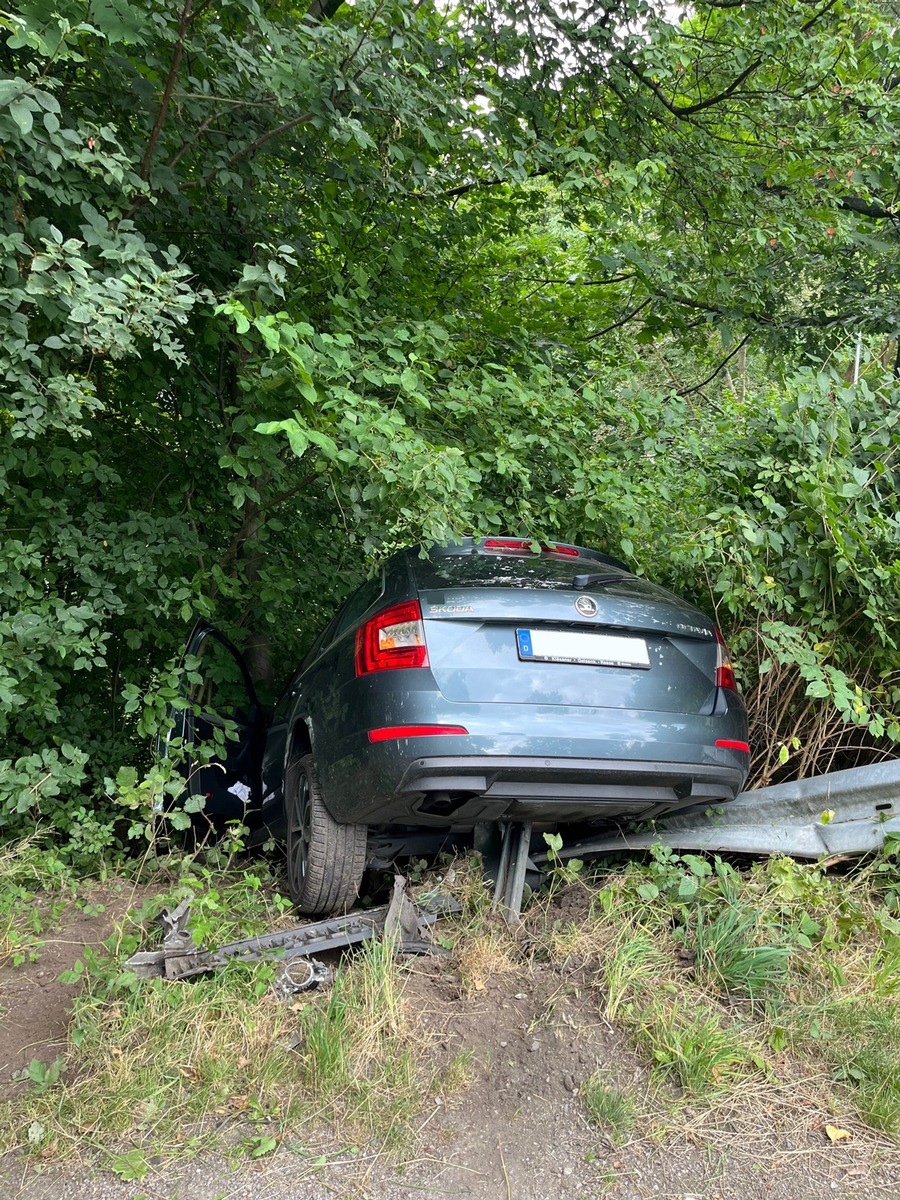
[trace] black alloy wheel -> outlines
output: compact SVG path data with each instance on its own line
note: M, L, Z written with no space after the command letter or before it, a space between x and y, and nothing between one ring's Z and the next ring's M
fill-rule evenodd
M324 916L348 910L356 900L366 860L367 826L339 824L330 816L323 802L312 755L294 751L287 766L284 785L287 833L286 839L288 891L298 910L304 914Z

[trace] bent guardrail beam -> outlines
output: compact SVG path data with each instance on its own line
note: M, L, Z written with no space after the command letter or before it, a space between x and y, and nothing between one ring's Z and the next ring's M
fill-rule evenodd
M869 766L850 769L742 793L723 807L686 809L669 818L661 818L655 830L638 833L617 832L564 845L558 853L561 858L597 856L616 851L645 848L659 843L678 849L770 855L788 855L799 858L860 854L880 849L888 833L900 834L900 758ZM546 854L535 855L533 860L543 866L549 861Z

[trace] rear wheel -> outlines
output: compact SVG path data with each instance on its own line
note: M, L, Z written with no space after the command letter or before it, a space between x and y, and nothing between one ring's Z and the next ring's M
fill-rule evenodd
M312 756L293 753L287 767L284 786L287 832L286 840L288 888L292 899L300 911L306 914L324 916L349 909L357 897L366 859L367 826L340 824L331 817L323 803Z

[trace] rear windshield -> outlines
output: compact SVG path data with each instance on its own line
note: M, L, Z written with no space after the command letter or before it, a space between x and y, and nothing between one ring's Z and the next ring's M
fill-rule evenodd
M452 586L517 587L546 588L550 589L571 588L576 574L613 574L618 569L597 558L564 559L547 556L521 557L513 555L463 554L463 555L410 560L419 590L442 590Z

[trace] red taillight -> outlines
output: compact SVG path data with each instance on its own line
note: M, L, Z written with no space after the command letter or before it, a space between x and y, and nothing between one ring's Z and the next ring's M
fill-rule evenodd
M368 731L368 740L373 743L389 740L413 737L441 735L467 735L468 731L465 727L448 725L409 725L403 726L384 727Z
M717 748L729 749L738 751L749 754L750 752L750 747L748 743L744 741L733 739L719 739L714 743Z
M731 660L729 651L725 643L720 630L716 626L715 633L717 645L717 663L715 673L715 686L735 691L740 691L737 682Z
M532 547L533 543L526 539L499 539L495 538L485 540L481 545L481 549L497 553L534 554ZM564 546L551 546L542 542L539 546L539 553L544 554L576 558L580 557L580 552L576 547Z
M360 676L384 670L425 667L429 665L420 605L417 600L410 600L392 606L375 615L359 628L356 637L356 676Z
M729 664L725 664L716 668L716 678L715 682L717 687L723 688L736 691L739 690L733 667Z

